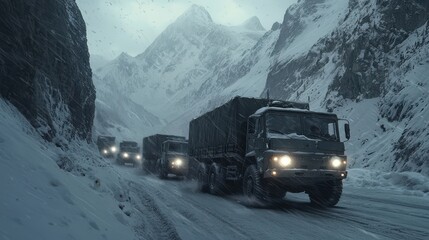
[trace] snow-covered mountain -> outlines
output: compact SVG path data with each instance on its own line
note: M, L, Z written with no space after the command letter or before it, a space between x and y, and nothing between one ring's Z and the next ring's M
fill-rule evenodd
M105 81L117 84L121 91L129 91L132 100L169 122L163 132L186 134L188 122L194 117L225 102L235 95L259 97L264 96L267 89L274 98L304 101L310 99L312 110L331 111L351 120L353 137L348 145L351 167L366 167L382 170L417 171L429 176L429 166L424 157L429 151L429 147L424 139L427 135L428 97L427 81L424 77L428 68L428 22L429 4L424 1L369 1L301 0L286 11L283 24L275 23L270 31L263 32L256 18L251 18L240 26L227 27L214 24L209 14L202 7L194 6L165 30L145 52L135 58L124 54L96 73ZM250 30L260 34L258 38L251 37Z
M167 27L143 53L134 58L123 54L106 66L95 72L102 78L104 83L117 86L118 91L129 94L133 101L144 106L151 112L162 118L170 120L188 108L186 103L193 102L188 97L196 94L203 84L209 80L217 85L226 87L234 80L235 76L230 76L226 73L234 73L238 70L231 70L231 64L242 60L245 51L251 49L260 37L265 33L257 18L252 18L243 25L235 27L227 27L214 23L208 12L202 7L193 5L173 23Z

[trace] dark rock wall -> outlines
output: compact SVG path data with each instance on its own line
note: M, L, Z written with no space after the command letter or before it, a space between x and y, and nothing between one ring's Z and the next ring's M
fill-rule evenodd
M383 93L387 78L387 71L390 66L389 61L386 57L389 52L408 37L410 33L423 25L429 19L429 1L423 0L404 1L398 0L389 1L377 0L375 10L367 12L361 10L371 5L371 1L350 0L348 10L345 19L341 20L337 29L328 36L322 39L305 55L273 64L271 71L268 75L266 87L277 98L289 98L301 86L305 83L306 78L313 77L319 73L329 61L325 54L333 55L333 53L338 55L336 61L337 67L343 69L335 77L329 90L338 92L340 96L350 99L380 97ZM300 19L304 16L313 13L316 5L324 1L303 1L298 5L292 7L286 12L279 39L272 54L278 54L282 49L287 47L302 30L304 26Z
M46 139L51 140L60 136L68 139L77 137L89 140L94 117L95 99L95 93L89 61L85 24L81 14L74 0L0 0L0 95L18 108L23 114L40 132Z

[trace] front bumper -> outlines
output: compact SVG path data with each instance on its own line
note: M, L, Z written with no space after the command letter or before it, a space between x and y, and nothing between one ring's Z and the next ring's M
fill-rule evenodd
M129 157L127 157L127 158L120 155L119 157L118 155L118 159L122 162L127 163L140 163L141 161L141 159L137 159L137 155L129 155Z
M186 165L184 166L171 166L170 165L169 170L168 172L172 174L179 175L186 175L188 171L188 166Z
M264 178L277 178L281 179L282 178L315 178L328 179L326 180L333 179L345 179L347 176L347 171L327 170L318 170L298 169L270 169L264 172Z

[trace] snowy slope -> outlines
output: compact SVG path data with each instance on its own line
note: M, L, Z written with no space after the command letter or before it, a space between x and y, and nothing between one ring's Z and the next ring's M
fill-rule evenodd
M121 177L116 173L112 166L94 154L94 149L82 142L75 142L68 145L67 150L63 150L41 139L25 118L12 106L0 99L0 192L0 238L7 239L135 239L132 222L133 218L128 217L117 205L121 203L129 207L129 203L119 197L123 190Z
M157 117L146 110L143 106L131 101L127 94L116 90L117 86L104 82L96 76L93 76L94 83L97 88L96 109L94 123L94 136L103 135L109 135L116 136L118 140L125 139L133 139L138 142L140 142L144 136L156 133L157 129L164 125L162 121Z

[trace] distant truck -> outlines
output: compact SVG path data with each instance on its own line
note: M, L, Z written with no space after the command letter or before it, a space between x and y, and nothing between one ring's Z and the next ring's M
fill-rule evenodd
M97 141L97 143L96 143L100 153L102 156L107 157L113 158L114 157L116 152L117 152L117 149L115 141L115 137L111 136L98 136Z
M309 196L312 203L321 206L333 206L337 204L342 194L342 180L347 177L347 158L344 153L344 143L340 141L339 120L335 114L310 111L308 103L302 103L238 97L236 97L223 105L191 121L189 127L189 143L190 175L198 179L198 186L201 191L207 191L213 194L220 194L241 189L247 200L255 199L272 201L282 199L286 192L306 192ZM345 138L350 139L350 133L348 121L344 120Z
M162 143L161 158L157 165L157 171L160 178L166 178L169 174L173 174L177 176L183 176L187 175L188 171L188 159L187 155L188 149L188 142L182 139L180 140L168 139Z
M124 141L119 144L119 151L117 157L117 163L121 165L123 165L126 163L130 163L134 166L140 163L141 161L140 149L137 142L131 141Z
M187 146L188 144L185 138L180 136L156 134L143 139L143 171L148 172L157 173L160 178L166 178L170 173L179 176L183 176L187 174L188 168Z

